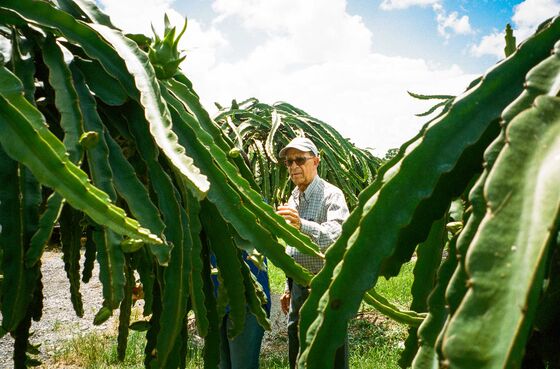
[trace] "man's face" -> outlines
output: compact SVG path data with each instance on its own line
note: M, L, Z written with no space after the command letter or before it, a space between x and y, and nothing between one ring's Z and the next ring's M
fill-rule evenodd
M319 158L315 156L310 152L304 152L290 147L286 152L285 160L290 178L294 184L300 188L300 190L304 190L312 181L317 174L317 167L319 163ZM299 165L297 162L305 161Z

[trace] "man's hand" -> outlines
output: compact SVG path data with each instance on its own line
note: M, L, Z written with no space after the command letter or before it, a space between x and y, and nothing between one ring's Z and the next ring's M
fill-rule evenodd
M284 314L286 314L289 312L289 308L290 304L291 294L289 290L286 290L280 299L281 309Z
M301 229L301 220L298 212L295 208L285 205L280 205L282 206L278 206L276 213L283 217L286 221L297 229Z

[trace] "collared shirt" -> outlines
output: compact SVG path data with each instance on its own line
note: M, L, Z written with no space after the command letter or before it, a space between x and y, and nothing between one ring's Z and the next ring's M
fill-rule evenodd
M303 193L296 187L293 191L288 201L288 205L297 209L301 220L301 232L307 235L319 246L320 250L324 253L330 245L334 243L341 233L342 229L342 224L350 214L345 200L344 195L340 189L324 180L317 175ZM315 274L319 272L323 265L323 260L316 256L303 254L294 247L288 245L286 251L298 263L306 268L311 272Z

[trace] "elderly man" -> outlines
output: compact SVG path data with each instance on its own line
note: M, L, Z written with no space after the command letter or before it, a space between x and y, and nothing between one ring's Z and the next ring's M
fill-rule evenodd
M315 144L307 138L297 136L280 151L279 155L287 167L292 182L296 185L286 205L278 207L277 213L298 230L307 235L318 245L323 253L339 236L341 232L341 226L349 214L348 208L342 191L338 188L319 177L317 171L320 160ZM288 280L285 292L281 299L281 306L283 311L288 314L289 359L291 369L295 368L299 345L298 336L298 329L299 311L309 294L309 286L302 286ZM288 246L286 251L297 262L315 274L319 272L323 265L323 260L315 256L303 254L293 247ZM348 369L347 343L337 351L334 369Z

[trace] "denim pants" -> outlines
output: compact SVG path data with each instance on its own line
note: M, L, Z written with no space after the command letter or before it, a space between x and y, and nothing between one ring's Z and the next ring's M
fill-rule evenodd
M242 332L232 339L228 339L227 332L232 323L227 314L224 317L221 328L220 361L219 369L259 369L259 358L262 339L264 334L264 330L258 323L254 315L247 310L244 328Z
M290 304L287 327L288 333L289 357L290 369L295 369L299 346L298 327L299 315L299 311L309 294L309 289L294 282L291 285L291 293ZM335 357L334 369L348 369L348 339L346 335L345 342L336 352Z

